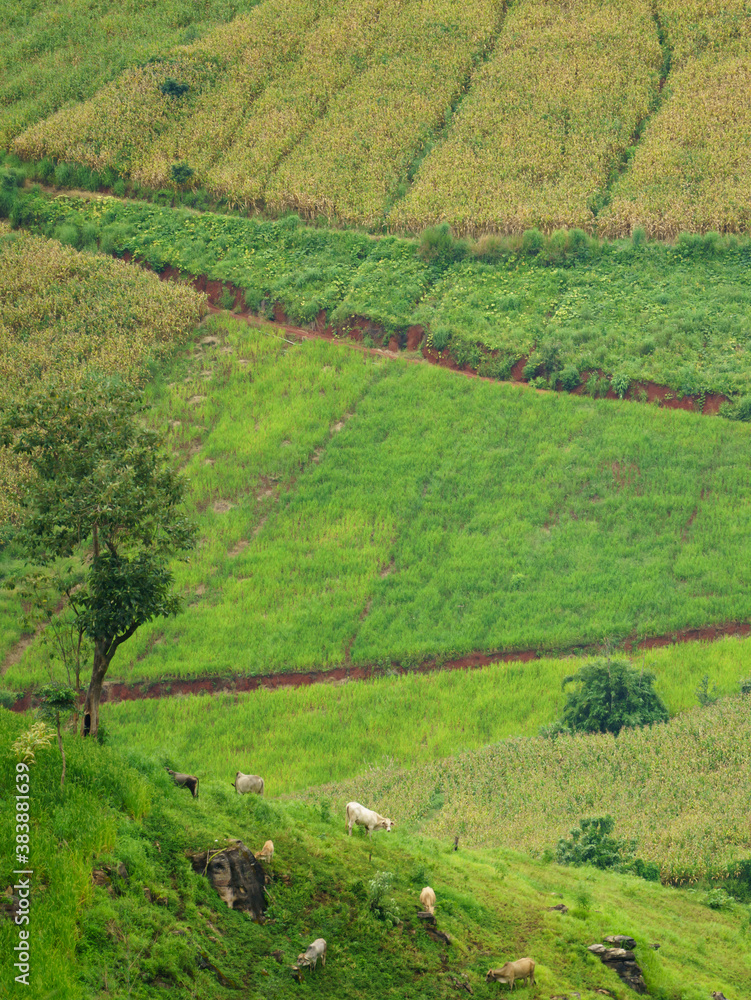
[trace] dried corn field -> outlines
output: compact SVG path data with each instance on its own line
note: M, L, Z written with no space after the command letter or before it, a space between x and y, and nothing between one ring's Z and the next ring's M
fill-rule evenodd
M524 0L510 6L503 0L308 0L291 6L279 0L245 5L229 23L208 22L178 38L162 32L147 58L134 46L132 62L104 80L92 72L77 101L38 97L5 127L0 114L0 136L20 157L82 164L152 189L197 188L245 209L286 212L379 230L414 231L445 220L460 234L577 228L609 237L622 237L641 227L651 237L670 238L682 231L748 232L749 110L745 97L751 84L750 20L743 0L708 4L637 0ZM10 46L5 67L21 88L21 50ZM92 48L104 45L95 31Z

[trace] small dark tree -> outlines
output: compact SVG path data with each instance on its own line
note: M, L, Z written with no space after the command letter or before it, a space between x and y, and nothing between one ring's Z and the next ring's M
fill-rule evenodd
M63 389L49 388L29 396L6 413L0 422L0 442L11 446L15 453L26 457L34 473L22 499L22 522L17 536L30 558L45 565L61 557L75 556L81 561L81 588L67 593L75 627L94 641L92 673L84 707L84 733L97 734L99 705L104 678L116 650L143 624L156 617L176 614L181 601L172 591L168 557L194 545L195 527L184 514L182 478L166 464L159 434L142 426L138 414L144 409L138 392L112 380Z
M639 726L668 720L668 711L653 688L654 676L651 672L635 670L628 661L608 658L595 660L585 666L576 674L563 679L563 688L574 681L578 688L568 693L562 720L573 731L618 733L624 726Z
M66 760L61 733L61 720L75 710L77 698L76 692L72 688L50 685L40 690L41 702L39 713L41 717L54 723L56 727L58 744L62 759L61 790L64 786L66 767Z
M603 869L616 868L629 863L633 858L636 842L613 837L614 819L608 815L604 817L581 819L579 827L572 829L570 839L561 838L558 843L556 853L556 860L561 864L581 865L586 864Z

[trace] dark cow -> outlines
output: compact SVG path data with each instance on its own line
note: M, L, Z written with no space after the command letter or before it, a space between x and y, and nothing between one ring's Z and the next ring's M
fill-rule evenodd
M193 798L198 797L199 791L199 781L198 777L183 773L174 772L172 769L166 768L167 772L171 776L174 783L180 787L187 787L191 792Z

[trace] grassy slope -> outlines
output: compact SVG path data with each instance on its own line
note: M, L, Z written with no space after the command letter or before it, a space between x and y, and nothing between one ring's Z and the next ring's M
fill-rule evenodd
M652 995L697 1000L716 988L734 996L749 988L747 908L738 905L724 913L708 910L702 892L694 896L632 878L546 864L507 850L459 850L420 835L421 823L401 820L394 834L346 839L338 806L332 814L324 797L310 804L238 798L214 778L204 779L198 801L172 786L156 761L87 744L68 737L69 770L64 797L60 795L58 750L41 751L32 773L34 891L32 897L32 997L45 997L53 983L61 1000L102 995L152 997L171 985L200 998L231 996L211 970L196 967L200 951L226 976L244 985L249 997L293 997L300 992L288 973L296 955L313 937L325 936L329 944L327 968L307 978L305 988L315 994L370 998L375 984L383 997L455 996L451 975L465 975L479 997L497 993L483 982L487 966L528 953L536 959L538 983L529 997L577 989L585 1000L594 1000L598 987L623 1000L630 992L585 947L609 933L633 934ZM227 909L188 865L182 851L224 842L226 836L239 836L252 848L271 837L276 849L267 922L262 927ZM404 924L391 931L369 914L364 897L369 879L379 870L394 873L393 895ZM437 892L439 926L454 939L449 951L429 940L413 916L420 887L428 882ZM102 854L99 864L124 861L130 878L112 895L90 883L91 857ZM0 710L3 748L18 733L24 721ZM12 923L0 924L1 958L6 964L16 937ZM2 812L2 840L10 842L12 817L7 809ZM566 917L545 910L559 901L573 907ZM1 780L4 798L11 791L7 768ZM11 883L11 862L4 860L2 878ZM147 903L143 887L164 903ZM712 939L712 963L706 962L707 940ZM663 947L655 954L646 945L654 940ZM270 953L281 950L281 965Z
M352 778L384 766L410 768L514 737L532 737L560 716L565 699L560 682L586 661L541 659L524 663L501 664L470 671L451 671L380 678L363 682L207 696L152 699L103 705L102 718L116 745L124 748L136 743L151 754L168 756L193 773L203 769L230 783L237 771L276 775L268 790L275 795L297 792L310 786ZM697 706L696 691L706 674L711 695L733 696L739 692L739 680L751 674L751 640L726 639L713 643L692 643L650 651L644 658L646 668L656 675L655 687L673 716Z
M109 671L126 679L299 670L343 664L460 655L471 651L533 647L545 650L743 618L750 612L743 585L749 504L743 471L749 430L743 425L615 403L520 391L500 384L466 380L430 366L388 362L321 341L290 345L270 330L215 324L216 345L197 345L154 390L154 422L171 428L170 440L192 481L192 494L204 538L188 564L175 565L177 584L190 603L183 616L142 628ZM6 687L24 687L46 675L44 660L33 648L5 677Z

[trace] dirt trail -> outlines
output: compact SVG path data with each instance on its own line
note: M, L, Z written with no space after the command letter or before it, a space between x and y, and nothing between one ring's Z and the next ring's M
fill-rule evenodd
M532 649L501 652L476 652L450 660L427 659L414 666L405 666L395 660L387 667L369 664L293 673L288 672L259 675L220 675L192 679L172 678L129 684L119 681L105 682L102 697L102 703L168 697L189 694L227 692L247 692L255 690L305 686L318 683L344 683L395 674L424 673L443 670L474 669L501 662L525 662L542 657L565 657L575 654L596 654L602 652L601 644L571 646L567 650L551 651ZM642 639L630 638L623 643L621 649L629 653L669 645L697 641L711 641L728 636L747 637L751 632L751 622L732 622L698 628L688 628ZM27 711L34 703L33 692L27 692L11 707L15 711Z

